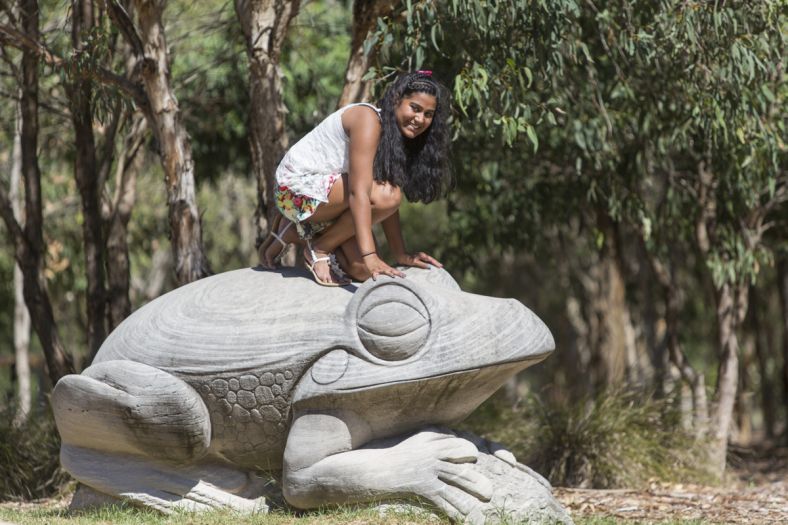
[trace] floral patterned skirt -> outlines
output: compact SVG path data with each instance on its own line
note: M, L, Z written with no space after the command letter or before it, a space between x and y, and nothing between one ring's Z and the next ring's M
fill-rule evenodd
M323 201L316 198L295 193L286 186L281 184L276 187L274 196L276 205L279 211L289 220L295 223L299 236L303 239L311 239L316 235L331 225L334 221L312 222L304 222L315 213L316 209ZM326 194L330 193L330 190L336 180L340 178L342 174L336 173L328 176L326 182L328 188Z

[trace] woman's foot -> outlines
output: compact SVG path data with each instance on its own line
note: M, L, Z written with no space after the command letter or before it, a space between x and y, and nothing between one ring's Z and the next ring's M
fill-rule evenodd
M371 275L360 257L358 257L358 250L355 237L353 237L339 248L334 254L339 266L346 275L352 280L358 282L363 282L370 278ZM354 259L349 258L347 251L352 249L351 254L356 254Z
M261 266L267 269L271 270L275 269L285 249L289 243L293 241L288 234L293 223L286 220L284 226L281 226L281 219L278 218L272 226L272 230L258 250L258 254ZM273 228L276 228L276 233Z
M306 266L312 273L317 283L326 286L343 286L351 284L351 280L347 277L336 262L332 254L315 249L308 243L304 250L304 259Z

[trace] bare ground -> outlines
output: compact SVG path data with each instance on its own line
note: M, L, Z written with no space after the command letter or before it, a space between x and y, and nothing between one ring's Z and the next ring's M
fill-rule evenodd
M728 478L722 486L703 486L699 485L653 482L646 490L606 490L558 488L554 491L559 500L567 506L574 517L614 517L623 521L656 522L679 520L698 520L705 523L744 524L788 524L788 449L776 449L757 451L740 449L732 455Z

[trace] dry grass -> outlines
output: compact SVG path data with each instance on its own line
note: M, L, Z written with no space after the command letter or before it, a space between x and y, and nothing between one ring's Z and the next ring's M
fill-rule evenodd
M550 405L532 397L516 409L506 407L500 399L495 399L466 423L470 430L503 443L513 451L519 460L535 469L557 486L607 488L625 487L638 488L647 485L652 480L710 482L699 461L702 444L696 442L680 428L675 412L667 401L653 399L638 393L610 392L593 399L585 399L573 405Z
M70 479L60 466L59 458L60 440L52 415L48 408L42 409L31 416L25 425L17 428L12 425L13 413L11 406L0 410L0 501L30 500L50 497L62 491Z

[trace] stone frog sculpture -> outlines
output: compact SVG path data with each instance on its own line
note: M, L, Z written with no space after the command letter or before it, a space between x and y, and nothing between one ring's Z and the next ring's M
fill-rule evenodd
M419 499L457 518L481 523L523 487L523 479L546 494L537 504L555 520L570 522L558 504L549 501L549 485L505 451L473 435L459 435L440 426L457 424L517 372L544 359L555 347L550 331L532 312L513 299L497 299L463 292L445 270L408 270L406 279L381 278L348 288L322 288L296 270L269 272L247 269L220 274L183 286L145 305L123 322L105 341L91 366L78 375L64 376L55 387L52 402L62 442L61 463L77 480L101 493L162 510L226 507L249 511L266 510L261 483L254 473L264 470L281 470L282 493L291 506L306 509L332 504ZM492 479L508 473L500 464L518 475L517 488L498 489ZM502 458L490 468L479 466L483 455Z

